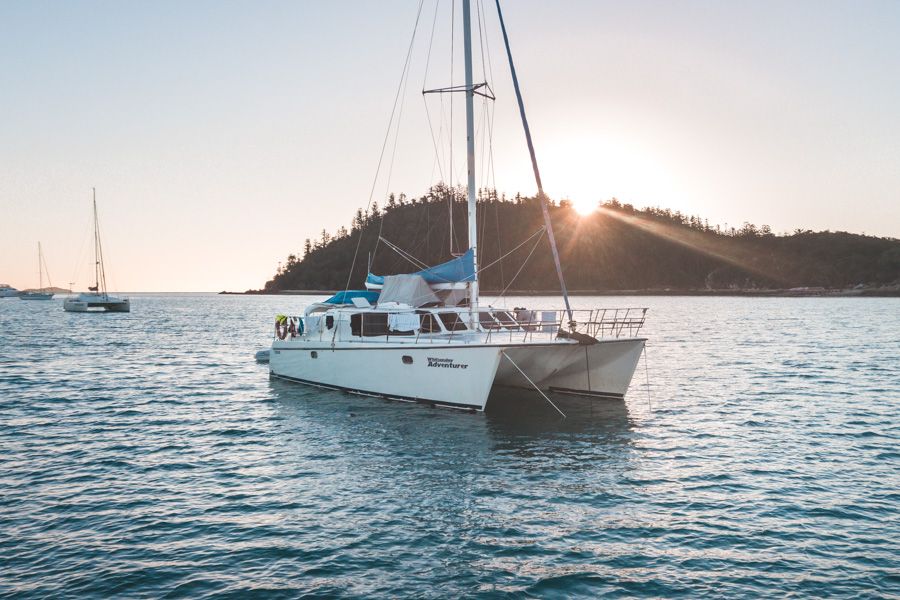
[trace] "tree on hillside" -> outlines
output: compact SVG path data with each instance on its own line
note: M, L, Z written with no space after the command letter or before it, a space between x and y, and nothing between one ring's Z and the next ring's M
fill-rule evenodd
M900 240L835 232L814 232L800 229L789 235L774 235L769 227L745 222L740 228L712 226L704 218L658 207L638 209L613 198L589 215L579 215L566 199L550 209L567 283L572 290L707 289L815 286L842 287L860 284L887 284L900 281ZM358 208L349 231L342 226L333 237L324 228L317 242L305 241L302 258L291 254L265 289L343 289L349 273L352 285L361 285L367 270L366 258L371 252L374 270L382 275L414 271L415 267L378 240L379 234L426 264L435 265L450 259L450 251L465 249L467 230L464 189L438 184L418 198L389 195L384 212L373 202L370 213ZM495 190L481 190L479 206L479 261L485 267L480 276L483 290L500 290L509 283L510 274L518 273L512 289L555 291L558 285L546 238L538 235L544 223L539 202L533 197L499 197ZM361 249L354 265L353 258L357 243Z

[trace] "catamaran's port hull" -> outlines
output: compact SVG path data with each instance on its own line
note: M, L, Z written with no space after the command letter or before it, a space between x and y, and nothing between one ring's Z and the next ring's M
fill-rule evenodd
M641 354L645 339L630 339L603 341L587 346L573 343L459 346L425 345L359 348L359 344L336 347L276 341L270 353L270 373L274 377L314 386L357 394L483 411L492 387L496 385L529 389L534 389L519 369L542 391L599 398L624 398Z
M270 372L272 376L326 388L379 397L436 404L468 409L483 410L487 400L501 356L501 346L472 346L446 347L439 345L421 345L363 348L358 344L348 347L315 346L290 342L275 342L270 353Z
M64 303L64 310L70 312L130 312L130 302L125 300L114 302L105 302L101 301L95 302L86 302L74 300L66 300Z

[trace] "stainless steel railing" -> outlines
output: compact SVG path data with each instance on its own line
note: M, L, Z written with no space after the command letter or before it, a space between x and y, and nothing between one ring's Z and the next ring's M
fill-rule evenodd
M483 342L524 342L555 338L559 331L580 333L597 339L612 338L628 338L638 336L644 324L648 308L641 307L578 309L572 311L572 320L564 309L481 309L476 313L477 329L468 328L467 309L418 312L423 321L427 314L438 330L423 331L421 327L414 332L406 333L392 332L383 322L387 313L358 313L342 312L332 315L332 328L325 328L325 316L319 316L314 319L298 316L292 317L303 324L303 334L296 336L308 339L335 340L340 326L352 323L351 318L358 315L358 334L351 339L378 338L370 341L401 341L414 344L423 343L453 343L461 338L472 339L472 333L484 334ZM442 312L446 314L455 312L467 325L465 330L448 330L445 323L443 328L438 324L441 320L439 316ZM377 327L384 327L385 332L367 336L359 335L367 331L366 317L378 319Z

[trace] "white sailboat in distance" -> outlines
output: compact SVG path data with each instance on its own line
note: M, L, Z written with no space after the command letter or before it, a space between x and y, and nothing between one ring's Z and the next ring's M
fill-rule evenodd
M93 214L94 236L94 259L95 285L89 287L87 292L66 298L64 302L64 310L71 312L130 312L130 300L126 298L119 298L109 295L107 290L105 269L99 227L99 222L97 214L96 192L93 188Z
M559 411L547 394L558 393L594 398L624 399L647 339L638 336L646 314L646 308L573 310L569 302L549 214L499 2L497 10L542 207L546 234L550 243L564 301L565 309L510 311L482 304L479 297L479 269L477 239L474 116L473 95L484 95L487 83L473 83L470 0L462 0L465 84L434 91L465 93L467 144L468 251L449 262L409 274L380 277L370 273L364 290L346 290L307 308L303 315L278 315L269 357L271 377L358 394L483 411L493 386L507 386L537 390Z
M52 300L54 293L43 287L43 276L45 268L45 263L42 252L41 243L38 241L38 255L39 277L39 288L35 290L30 290L23 292L19 295L20 299L25 300ZM52 282L50 281L49 270L47 270L47 275L48 283L52 289Z

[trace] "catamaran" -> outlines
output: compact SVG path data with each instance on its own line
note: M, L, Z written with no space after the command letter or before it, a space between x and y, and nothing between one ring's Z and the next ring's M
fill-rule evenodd
M90 286L87 292L66 298L64 302L64 310L71 312L130 312L130 300L126 298L119 298L109 295L107 291L105 267L103 261L102 245L100 239L99 222L97 214L96 191L94 188L93 193L94 256L94 286Z
M382 276L368 273L365 290L345 290L324 301L309 305L301 316L278 315L269 356L270 376L349 393L483 411L494 386L535 389L558 410L548 394L566 394L592 398L624 399L647 339L638 337L645 319L647 308L573 310L570 303L532 141L499 1L496 7L544 218L544 229L550 244L565 307L551 310L519 309L512 311L483 304L479 297L479 274L475 170L474 95L484 95L487 83L473 83L470 0L462 0L465 84L437 91L465 93L467 152L468 250L452 260L414 273Z
M45 268L46 267L42 252L41 243L38 241L38 255L39 277L39 288L35 290L29 290L21 293L19 297L23 300L51 300L54 294L43 286L43 276ZM48 283L52 288L52 282L50 281L49 270L47 270Z

